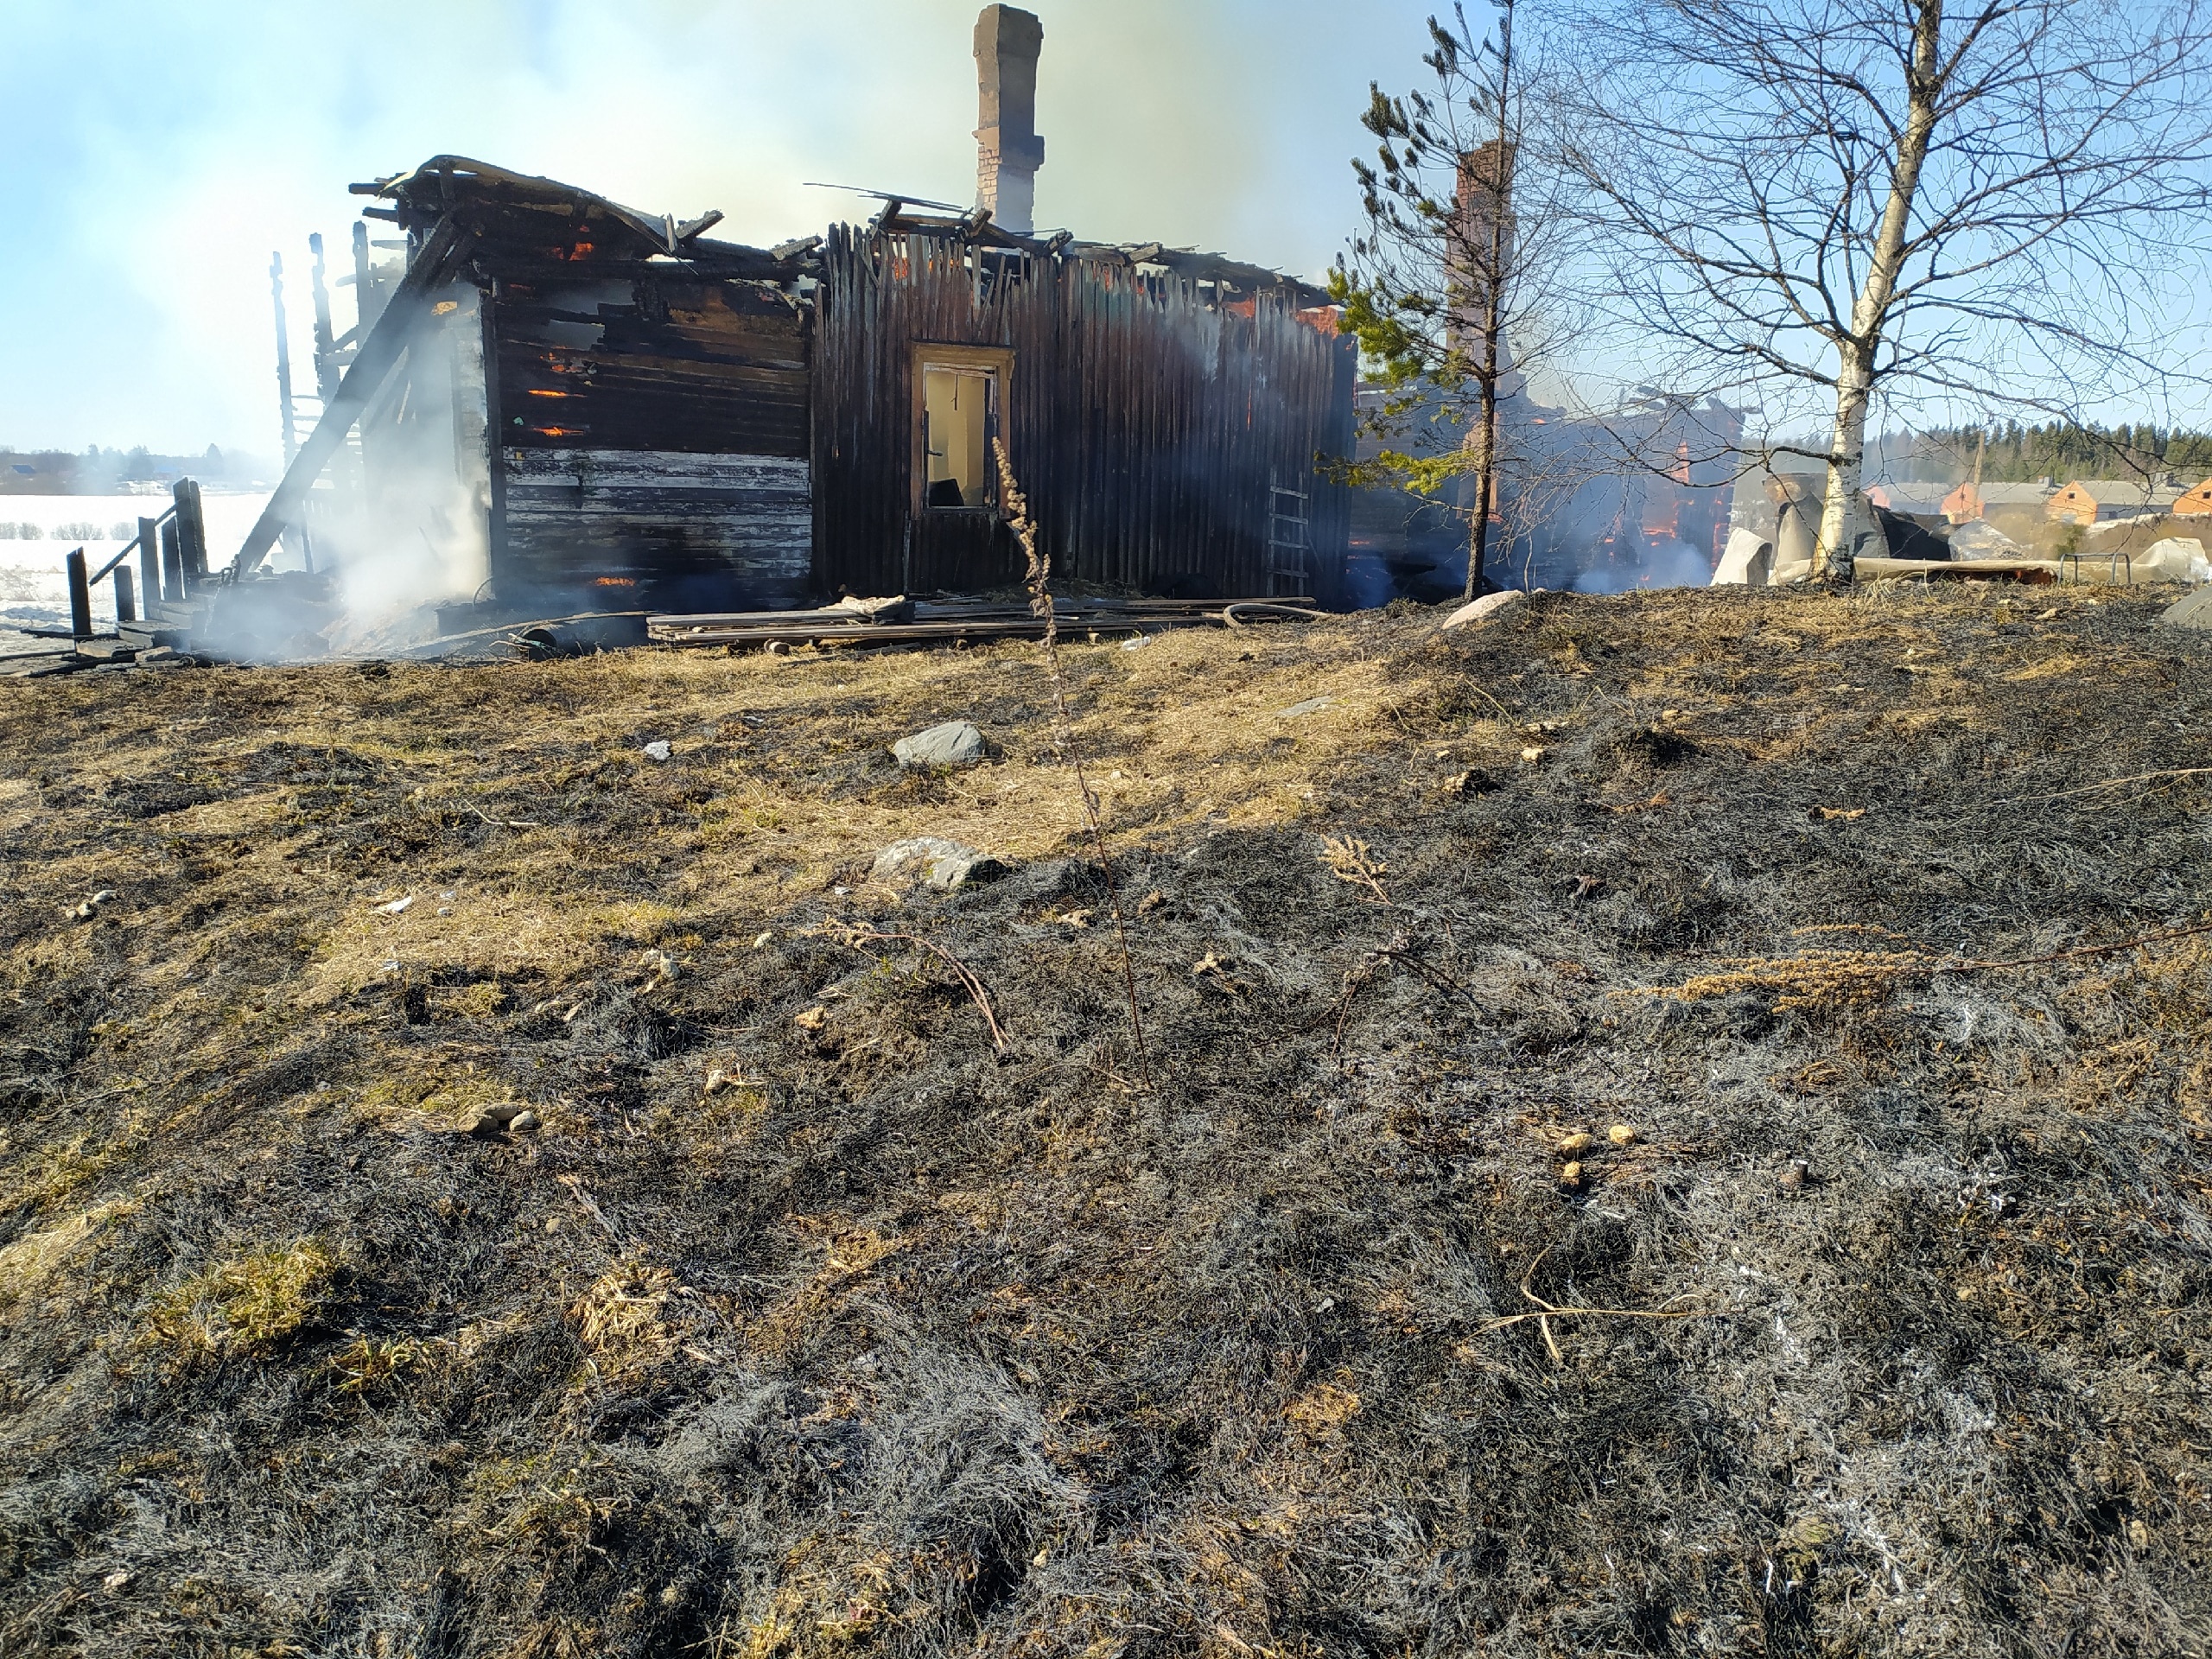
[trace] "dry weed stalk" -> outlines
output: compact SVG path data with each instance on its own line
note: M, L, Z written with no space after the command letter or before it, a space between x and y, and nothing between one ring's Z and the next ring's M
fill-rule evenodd
M1003 509L1026 556L1026 583L1033 613L1044 622L1042 645L1054 696L1055 744L1075 773L1087 830L1106 885L1122 967L1131 1027L1143 1086L1150 1090L1152 1080L1126 928L1118 889L1100 821L1097 799L1091 789L1073 734L1064 675L1058 655L1057 615L1048 584L1051 564L1040 550L1025 494L1020 489L1003 439L994 439L993 447L1000 480Z
M1723 1310L1660 1308L1643 1310L1555 1305L1534 1293L1531 1281L1539 1266L1549 1253L1548 1247L1532 1260L1518 1287L1524 1299L1535 1305L1535 1311L1505 1316L1485 1322L1481 1328L1486 1332L1496 1332L1531 1319L1536 1322L1549 1352L1556 1363L1564 1363L1564 1357L1556 1342L1549 1323L1555 1319L1596 1317L1663 1320L1717 1316Z
M1409 969L1437 988L1460 996L1479 1013L1480 1005L1471 991L1423 958L1424 944L1402 930L1382 944L1373 949L1345 976L1344 989L1336 1011L1332 1058L1340 1071L1344 1070L1344 1039L1350 1013L1356 994L1386 968L1394 965Z
M808 931L834 939L851 949L863 950L870 944L904 943L930 952L945 964L986 1020L996 1051L1005 1052L1009 1040L996 1019L988 992L979 976L963 963L934 941L912 932L880 931L871 925L832 920Z
M2026 957L1996 959L1936 955L1916 949L1898 950L1816 950L1794 957L1726 959L1716 972L1693 976L1679 985L1643 988L1630 993L1691 1001L1751 991L1779 993L1773 1005L1775 1012L1860 1006L1877 1001L1899 984L1942 975L1994 971L2114 955L2158 944L2212 933L2212 922L2188 927L2156 931L2119 941ZM1839 928L1800 930L1803 931L1842 931Z
M1388 869L1387 862L1376 857L1367 842L1347 836L1340 837L1324 835L1322 840L1324 849L1319 859L1338 879L1350 885L1363 886L1373 893L1377 902L1390 905L1390 899L1378 880Z

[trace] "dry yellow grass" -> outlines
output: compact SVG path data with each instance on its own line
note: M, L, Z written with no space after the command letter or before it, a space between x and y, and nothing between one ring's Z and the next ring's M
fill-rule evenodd
M141 1340L187 1362L233 1356L264 1357L308 1321L320 1308L340 1264L337 1256L322 1242L311 1237L257 1249L217 1263L156 1298L145 1312Z
M1516 1627L1548 1651L1634 1650L1688 1628L1718 1652L1799 1641L1924 1651L2031 1604L2082 1652L2149 1627L2202 1546L2203 1459L2186 1414L2203 1374L2201 1219L2212 1075L2203 941L2119 959L2044 960L2197 904L2205 781L2190 769L2196 646L2152 629L2148 600L1903 590L1540 599L1492 632L1439 638L1419 613L1068 648L1080 734L1105 803L1159 1083L1136 1087L1105 911L1033 649L779 658L665 653L473 669L229 671L27 684L0 739L11 1093L0 1137L0 1478L28 1497L0 1531L0 1649L362 1646L510 1653L1111 1652L1141 1623L1161 1652L1472 1651ZM869 881L878 848L920 832L960 838L1016 865L999 883L944 897ZM994 752L970 772L901 775L887 745L951 716L975 718ZM940 960L864 941L903 930L938 941L986 982L1006 1049ZM461 1132L501 1102L530 1103L537 1133ZM1977 956L2045 963L2006 975L1929 970ZM1807 1582L1787 1605L1758 1590L1770 1560Z

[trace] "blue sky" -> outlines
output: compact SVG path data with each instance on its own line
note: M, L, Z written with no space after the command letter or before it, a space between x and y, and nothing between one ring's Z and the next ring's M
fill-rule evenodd
M4 0L0 20L0 446L276 448L268 256L283 251L296 342L304 339L306 236L319 229L341 251L356 208L345 185L451 151L563 179L652 212L725 211L719 235L766 245L861 211L855 199L802 187L822 179L965 201L973 193L975 105L969 0L435 0L126 3L113 0ZM1347 158L1370 148L1357 122L1371 78L1402 87L1421 77L1423 0L1036 0L1046 30L1039 99L1048 160L1039 179L1038 218L1089 237L1199 245L1318 276L1351 230L1357 207Z

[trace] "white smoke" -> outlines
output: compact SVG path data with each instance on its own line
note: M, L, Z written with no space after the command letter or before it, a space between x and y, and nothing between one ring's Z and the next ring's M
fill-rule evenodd
M318 565L329 572L343 613L325 635L334 653L358 655L402 649L436 637L436 607L474 598L489 577L488 502L480 490L465 484L449 467L423 465L392 474L379 470L377 496L357 516L334 520L315 539Z

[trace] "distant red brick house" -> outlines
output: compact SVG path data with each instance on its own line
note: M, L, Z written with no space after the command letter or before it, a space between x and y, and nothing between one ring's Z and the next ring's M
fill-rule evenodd
M2046 516L2054 521L2087 524L2136 514L2170 512L2181 493L2162 478L2156 480L2076 480L2053 493L2045 506Z
M2182 493L2175 501L2171 510L2176 517L2183 517L2212 515L2212 479L2209 479L2191 489Z

